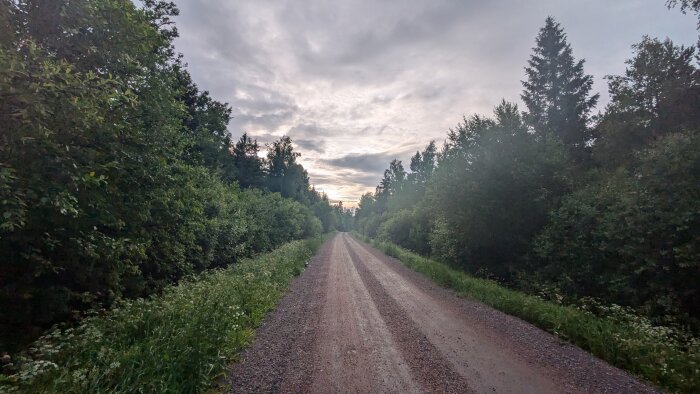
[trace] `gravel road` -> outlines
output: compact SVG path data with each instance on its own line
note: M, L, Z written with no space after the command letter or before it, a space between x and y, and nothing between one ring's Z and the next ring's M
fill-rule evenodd
M596 392L619 393L657 392L654 388L590 355L519 319L502 313L477 302L460 298L364 243L342 232L323 245L304 273L293 282L288 293L257 331L255 340L245 352L240 362L230 367L229 382L232 392L365 392L586 393Z

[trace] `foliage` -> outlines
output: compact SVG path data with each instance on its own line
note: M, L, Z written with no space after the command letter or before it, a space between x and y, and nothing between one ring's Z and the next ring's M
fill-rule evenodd
M621 368L628 370L656 384L674 391L685 392L697 392L700 388L700 379L698 373L700 366L700 341L681 329L657 326L630 310L617 306L604 306L593 301L577 306L560 305L537 297L508 289L491 280L475 278L441 263L419 256L388 242L373 242L374 246L399 260L412 269L425 275L439 284L454 290L461 296L475 299L507 313L521 318L562 338Z
M0 1L0 20L4 34L0 35L0 122L4 126L0 142L0 268L0 351L15 349L55 323L80 319L84 310L111 306L121 298L145 297L186 276L210 268L226 266L252 254L266 252L286 242L333 230L336 222L327 217L347 215L310 188L304 168L292 161L272 183L266 174L278 174L278 158L272 153L269 163L257 157L257 143L245 136L233 146L227 129L231 108L199 90L172 49L172 39L178 35L171 19L179 13L173 3L147 0L141 9L128 0ZM327 210L325 229L313 214ZM241 191L238 186L261 189L265 192ZM290 139L279 140L291 149ZM268 184L284 185L278 190Z
M513 103L501 102L490 117L475 115L466 118L450 131L429 172L421 169L423 154L419 153L411 159L411 172L404 173L399 161L393 160L374 194L363 195L355 215L355 229L365 236L382 241L388 241L480 277L499 280L502 284L535 295L547 293L557 300L575 304L594 298L604 308L621 308L650 333L678 326L696 335L700 332L700 295L697 283L700 276L700 212L697 205L700 200L700 72L696 50L646 36L634 48L623 75L607 77L612 100L603 112L591 120L590 113L598 97L590 94L592 79L583 70L583 60L575 61L562 27L549 17L536 39L536 46L526 68L527 77L522 95L528 110L521 114ZM696 388L698 383L690 378L693 370L681 366L687 355L666 356L685 347L674 341L673 349L654 348L653 340L666 341L665 337L641 333L628 338L614 329L609 335L621 335L625 343L644 343L603 349L607 335L590 342L575 326L582 315L575 314L567 322L569 339L624 367L669 387ZM462 280L440 267L432 275L449 286ZM521 317L522 304L493 304ZM674 371L655 368L653 357L674 363ZM693 2L669 2L691 10ZM432 142L425 151L429 159L434 149ZM543 321L545 329L556 322ZM422 263L428 271L432 260Z
M267 181L268 187L271 191L280 193L284 197L297 199L297 201L308 202L307 194L309 189L309 183L308 174L301 165L295 161L301 155L294 151L290 137L284 136L270 145L267 157L269 165L267 176Z
M689 9L693 10L700 13L700 0L667 0L667 6L671 8L676 6L680 4L681 12L685 12Z
M587 143L595 137L587 126L590 112L597 102L599 95L589 95L593 82L592 76L585 74L583 70L584 60L575 61L572 50L560 25L552 17L548 17L545 22L536 39L536 45L525 69L527 80L523 82L524 90L521 96L528 110L524 118L537 134L554 136L570 149L573 158L579 160L586 159Z
M420 253L425 253L429 252L428 242L431 226L431 220L424 210L417 209L411 210L406 209L398 212L382 223L378 230L378 238L384 239Z
M239 185L243 188L263 188L265 184L264 160L258 155L260 148L256 140L251 139L245 132L231 149L232 153L232 159L227 163L225 179L238 181Z
M76 327L58 328L35 341L27 352L14 358L16 372L0 381L0 389L28 392L94 393L107 392L199 392L208 387L250 340L254 329L268 311L272 309L285 290L291 278L300 273L322 241L322 237L310 240L290 242L270 253L261 255L224 270L217 270L191 277L177 285L166 287L160 296L121 302L109 311L91 316Z
M242 246L248 254L268 251L292 239L298 239L316 236L323 230L320 222L308 208L292 200L283 198L279 193L264 193L259 190L246 190L241 195L241 209L250 220L247 224L247 229Z
M446 225L442 230L446 232L445 236L461 240L460 245L450 253L454 262L472 271L485 270L501 277L508 276L523 262L518 260L528 251L530 241L546 223L548 209L556 203L558 197L566 187L566 153L559 144L551 140L537 141L534 135L528 132L515 105L503 102L494 111L495 119L474 116L450 132L444 153L433 176L428 198L433 211ZM438 257L442 251L436 250Z
M698 30L700 30L700 0L667 0L666 4L668 8L672 8L680 5L681 12L686 13L690 10L696 13L698 17ZM700 45L700 40L698 41L699 45Z
M613 168L617 166L627 164L634 159L635 152L667 134L695 128L700 124L700 75L694 63L695 49L676 46L669 40L662 41L645 37L642 42L633 46L634 57L626 62L628 66L624 75L608 77L612 100L598 126L600 137L594 146L594 156L601 165Z
M45 8L31 2L3 3L2 7L11 7L17 34L2 38L5 42L0 53L0 90L10 93L1 97L0 121L5 126L0 153L0 161L5 172L2 200L12 204L3 204L3 218L12 218L10 225L3 225L0 244L4 257L0 286L2 327L31 323L30 328L64 319L81 306L112 302L135 276L154 283L199 262L188 260L185 252L194 248L207 218L203 213L204 202L185 192L196 189L202 171L177 160L188 143L181 133L182 105L175 97L177 84L167 66L170 31L156 29L154 25L167 26L168 14L161 14L156 4L151 4L150 11L139 11L129 2L72 2ZM158 270L160 257L173 258L167 272ZM148 247L161 240L170 241L162 249Z
M700 295L697 280L700 276L700 208L697 203L700 199L700 133L666 135L636 155L633 169L621 168L612 174L605 174L598 180L566 197L561 207L552 213L551 222L537 240L537 249L545 265L541 272L570 294L600 297L615 303L636 306L650 316L678 315L697 326Z

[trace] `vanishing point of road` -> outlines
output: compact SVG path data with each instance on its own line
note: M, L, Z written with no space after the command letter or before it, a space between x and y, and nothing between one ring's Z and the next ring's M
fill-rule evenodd
M345 233L338 233L323 245L304 273L294 280L288 293L257 331L255 340L243 355L241 362L232 366L229 378L232 392L269 392L362 393L385 392L408 393L428 392L483 393L586 393L596 392L625 393L655 392L654 388L589 354L517 318L507 315L475 301L461 298L407 268L397 261Z

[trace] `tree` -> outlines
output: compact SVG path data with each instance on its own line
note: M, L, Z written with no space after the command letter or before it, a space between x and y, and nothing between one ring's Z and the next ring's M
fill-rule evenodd
M547 139L537 141L524 124L516 105L504 101L495 108L493 119L475 116L467 120L449 134L447 154L438 164L427 194L430 206L437 220L433 252L437 257L454 262L473 272L484 270L507 279L522 268L523 258L529 250L531 240L546 224L548 210L556 204L566 187L559 172L565 159L558 142Z
M394 159L390 164L389 168L385 170L383 178L377 188L376 192L377 196L386 197L399 193L403 188L406 177L406 173L400 160Z
M354 216L355 220L354 227L355 228L362 233L370 237L375 237L382 219L381 216L383 212L381 208L381 203L378 199L378 195L369 192L362 195L359 202Z
M303 203L308 203L309 179L306 171L296 160L301 154L294 152L291 139L287 136L283 136L277 141L270 144L267 157L268 170L267 171L267 184L270 191L281 193L283 197L292 198Z
M309 197L312 210L322 223L324 231L328 232L336 228L338 224L334 209L325 193L319 193L313 186L309 193Z
M526 67L527 80L522 82L524 90L521 96L527 108L524 118L526 122L540 136L548 135L557 137L572 153L576 160L586 160L587 145L593 140L594 135L588 125L590 112L597 103L599 94L589 95L593 82L592 76L585 74L583 68L584 60L576 61L563 29L552 17L548 17L545 22L536 39L536 45Z
M681 11L685 12L690 9L696 12L700 12L700 0L668 0L666 5L670 8L680 5Z
M259 155L259 146L256 140L252 139L245 132L231 149L231 153L225 168L225 179L229 181L236 180L242 188L260 188L264 187L265 180L264 163L263 159Z
M700 0L668 0L666 3L669 9L680 5L681 12L685 13L690 9L698 15L698 28L700 31ZM700 39L698 43L700 46Z
M595 179L564 198L562 205L551 213L551 221L537 239L536 248L545 266L539 272L568 294L598 297L617 304L633 306L656 318L674 317L700 328L700 290L697 285L697 279L700 275L700 181L700 134L697 129L692 133L674 133L663 136L633 155L631 165L617 168Z
M74 318L87 309L108 307L120 298L145 297L186 276L209 268L236 263L239 258L267 250L294 239L316 235L322 226L309 207L275 193L245 191L221 181L221 166L230 161L227 125L230 109L197 88L176 56L171 45L176 32L170 19L178 12L172 3L149 0L141 1L142 9L129 0L0 0L0 33L0 55L0 279L0 352L38 335L48 326ZM284 175L296 180L302 201L308 191L308 179L292 153ZM239 154L257 158L257 144L244 137Z
M40 1L2 2L0 8L8 8L14 34L0 37L0 91L13 93L0 95L0 124L4 125L0 146L0 207L4 220L0 235L0 330L10 326L24 333L69 317L72 311L109 304L121 295L141 295L154 289L161 281L175 278L194 267L201 267L208 262L208 251L197 255L205 246L203 231L210 219L202 213L207 204L204 191L212 180L205 171L181 163L183 149L192 143L181 121L186 117L172 66L170 17L178 12L162 2L146 1L144 10L127 1Z
M609 76L609 89L612 99L599 125L600 137L594 148L594 155L602 163L608 166L614 166L630 161L635 152L655 140L667 134L695 128L700 122L700 72L694 64L695 48L674 45L670 39L663 41L646 37L640 43L633 46L635 56L626 62L628 66L623 76Z
M174 71L182 92L180 99L185 106L187 113L183 122L189 131L192 143L185 150L186 160L192 164L200 164L214 170L220 170L224 165L226 158L229 154L228 150L231 143L227 127L232 109L227 104L213 100L207 91L200 92L187 71L179 63Z
M416 194L421 198L429 179L430 179L435 168L437 153L435 141L433 140L428 144L423 152L417 152L411 159L410 166L411 172L407 177L408 181L414 188Z

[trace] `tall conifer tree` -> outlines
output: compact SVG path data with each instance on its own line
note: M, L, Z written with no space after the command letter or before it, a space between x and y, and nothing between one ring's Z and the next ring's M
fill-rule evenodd
M571 150L575 157L580 158L586 149L586 143L594 137L592 130L587 127L590 112L597 102L599 94L589 95L594 80L583 72L584 60L576 61L563 29L552 17L548 17L544 26L540 31L536 39L536 45L526 68L527 80L522 82L524 90L521 96L527 108L524 120L540 135L554 135Z
M264 188L265 176L263 165L263 161L258 155L260 147L257 140L250 138L245 132L231 149L231 159L226 174L225 179L230 181L236 179L242 188Z

